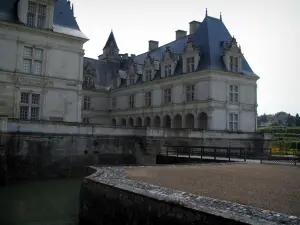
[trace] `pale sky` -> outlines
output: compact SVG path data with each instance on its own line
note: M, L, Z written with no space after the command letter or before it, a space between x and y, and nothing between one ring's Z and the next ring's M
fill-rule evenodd
M260 78L258 82L258 113L275 113L281 111L285 111L294 115L300 112L300 91L298 81L300 60L300 0L280 0L276 1L266 0L193 0L186 1L158 0L145 1L141 0L70 0L74 5L74 11L80 28L90 40L84 46L87 57L96 58L101 52L112 28L121 53L136 54L145 53L148 49L148 40L158 40L160 46L175 40L175 31L179 29L189 31L189 22L194 20L203 21L205 14L205 8L208 8L208 15L219 18L220 12L222 12L223 21L231 34L235 36L242 49L243 53L252 69Z

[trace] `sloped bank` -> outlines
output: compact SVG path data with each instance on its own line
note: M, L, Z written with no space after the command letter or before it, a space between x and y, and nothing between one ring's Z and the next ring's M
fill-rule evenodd
M272 212L238 204L194 195L157 186L126 179L126 167L90 167L90 170L93 174L85 178L82 184L80 194L80 207L79 218L80 224L88 225L123 224L170 224L184 225L193 224L284 224L295 225L300 223L299 218Z

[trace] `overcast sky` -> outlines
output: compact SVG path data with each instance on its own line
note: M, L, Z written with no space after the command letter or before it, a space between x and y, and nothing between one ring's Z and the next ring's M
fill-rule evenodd
M95 58L100 54L112 28L121 53L139 54L148 50L148 40L157 40L162 45L175 40L175 31L179 29L189 30L189 22L193 20L202 21L205 15L205 8L208 8L208 15L219 18L220 12L222 12L223 21L231 34L235 36L242 49L243 53L254 72L260 76L258 83L258 113L275 113L281 111L285 111L292 114L300 113L300 86L299 82L300 72L298 65L300 65L300 0L273 1L269 0L191 0L187 1L159 0L144 1L140 0L71 0L74 5L75 16L81 29L90 39L84 46L87 57Z

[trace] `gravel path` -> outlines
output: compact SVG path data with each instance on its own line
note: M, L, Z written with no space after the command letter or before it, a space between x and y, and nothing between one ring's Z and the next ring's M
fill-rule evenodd
M218 199L231 201L260 208L296 216L300 217L300 168L274 165L246 164L235 164L227 165L221 164L217 165L175 166L162 166L139 168L131 168L127 169L127 177L131 179L191 193Z

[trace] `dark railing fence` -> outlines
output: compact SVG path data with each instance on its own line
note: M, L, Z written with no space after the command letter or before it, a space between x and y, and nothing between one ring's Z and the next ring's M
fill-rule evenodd
M246 148L240 147L227 147L205 146L177 146L165 145L165 150L161 150L158 155L171 156L179 158L180 157L184 157L190 159L200 159L200 162L204 162L203 161L208 159L216 161L225 160L230 162L233 159L239 159L239 161L246 161Z
M226 161L231 162L245 162L248 160L254 160L258 163L264 164L283 165L298 166L300 163L300 156L288 155L273 155L271 149L263 149L259 152L253 153L254 152L249 152L247 148L241 147L227 147L205 146L188 146L180 145L176 146L168 145L164 145L165 149L158 152L158 155L163 156L169 157L173 157L177 158L176 162L187 162L191 161L194 162L196 158L198 162L202 163L209 160L209 161L222 162ZM186 159L184 160L178 160L180 159Z

